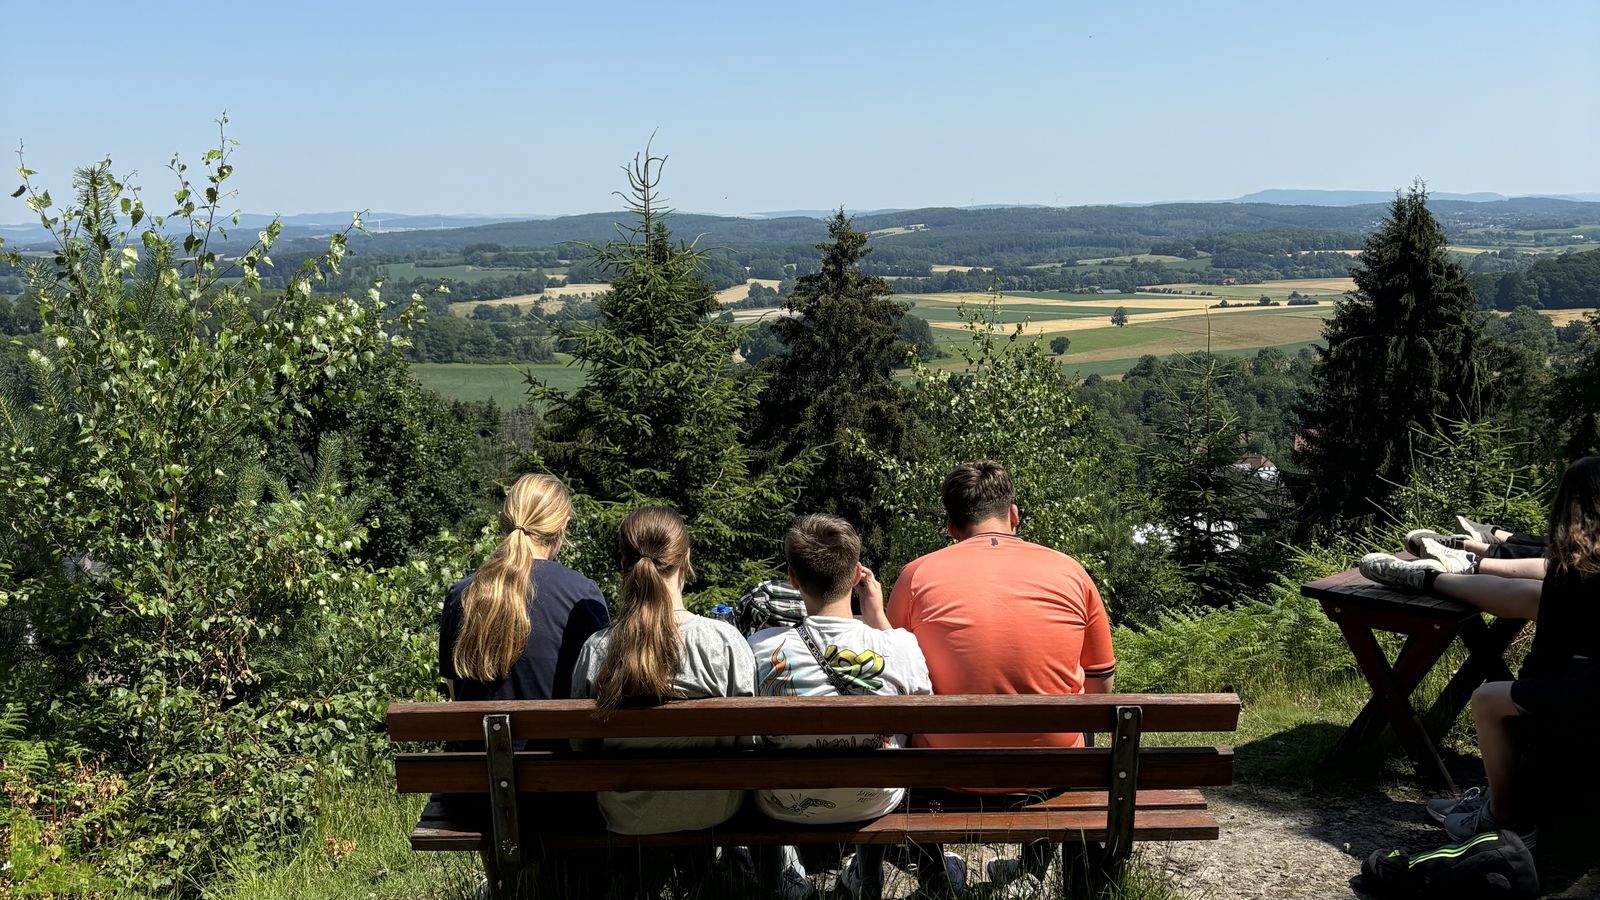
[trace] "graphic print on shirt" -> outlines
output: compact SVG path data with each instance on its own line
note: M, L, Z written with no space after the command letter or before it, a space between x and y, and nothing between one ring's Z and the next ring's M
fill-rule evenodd
M869 649L857 650L843 649L834 644L828 644L823 651L823 660L831 671L840 676L863 693L877 693L883 686L882 674L888 661L883 655ZM767 696L798 695L793 679L794 671L786 654L781 646L772 651L761 667L759 686L760 693Z

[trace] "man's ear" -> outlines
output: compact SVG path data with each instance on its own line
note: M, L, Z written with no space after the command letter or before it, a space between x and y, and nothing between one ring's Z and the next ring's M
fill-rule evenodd
M1012 532L1015 533L1020 523L1020 517L1018 508L1014 503L1009 507L1008 518L1008 523Z
M947 519L944 525L944 531L952 540L960 542L961 538L960 534L953 524Z

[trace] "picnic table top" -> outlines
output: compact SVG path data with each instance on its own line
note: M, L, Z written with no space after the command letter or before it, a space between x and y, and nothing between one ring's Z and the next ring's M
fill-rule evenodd
M1452 622L1461 622L1481 615L1481 611L1465 603L1436 595L1376 583L1363 577L1357 569L1353 568L1303 585L1301 595L1326 603L1336 602L1351 609L1378 612L1401 612L1406 614Z

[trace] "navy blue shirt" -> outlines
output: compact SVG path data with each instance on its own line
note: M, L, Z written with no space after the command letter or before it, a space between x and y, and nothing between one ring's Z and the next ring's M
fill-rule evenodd
M472 576L456 582L447 593L440 620L439 661L441 676L454 682L456 701L570 699L573 666L587 638L610 622L604 596L594 581L555 561L538 560L533 564L529 611L531 629L524 651L505 678L490 683L457 677L453 662L453 649L462 624L461 598Z

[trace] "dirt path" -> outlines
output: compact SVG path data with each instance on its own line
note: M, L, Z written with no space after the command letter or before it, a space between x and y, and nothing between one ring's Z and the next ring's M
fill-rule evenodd
M1418 806L1427 795L1404 788L1377 789L1339 796L1321 795L1314 800L1279 788L1238 786L1207 793L1222 828L1222 839L1216 842L1151 845L1144 850L1144 861L1168 873L1191 897L1224 900L1316 900L1371 897L1352 885L1364 859L1375 850L1397 848L1416 853L1448 842L1442 830L1428 821ZM1545 842L1534 852L1546 897L1555 900L1589 900L1600 896L1600 863L1581 841Z

